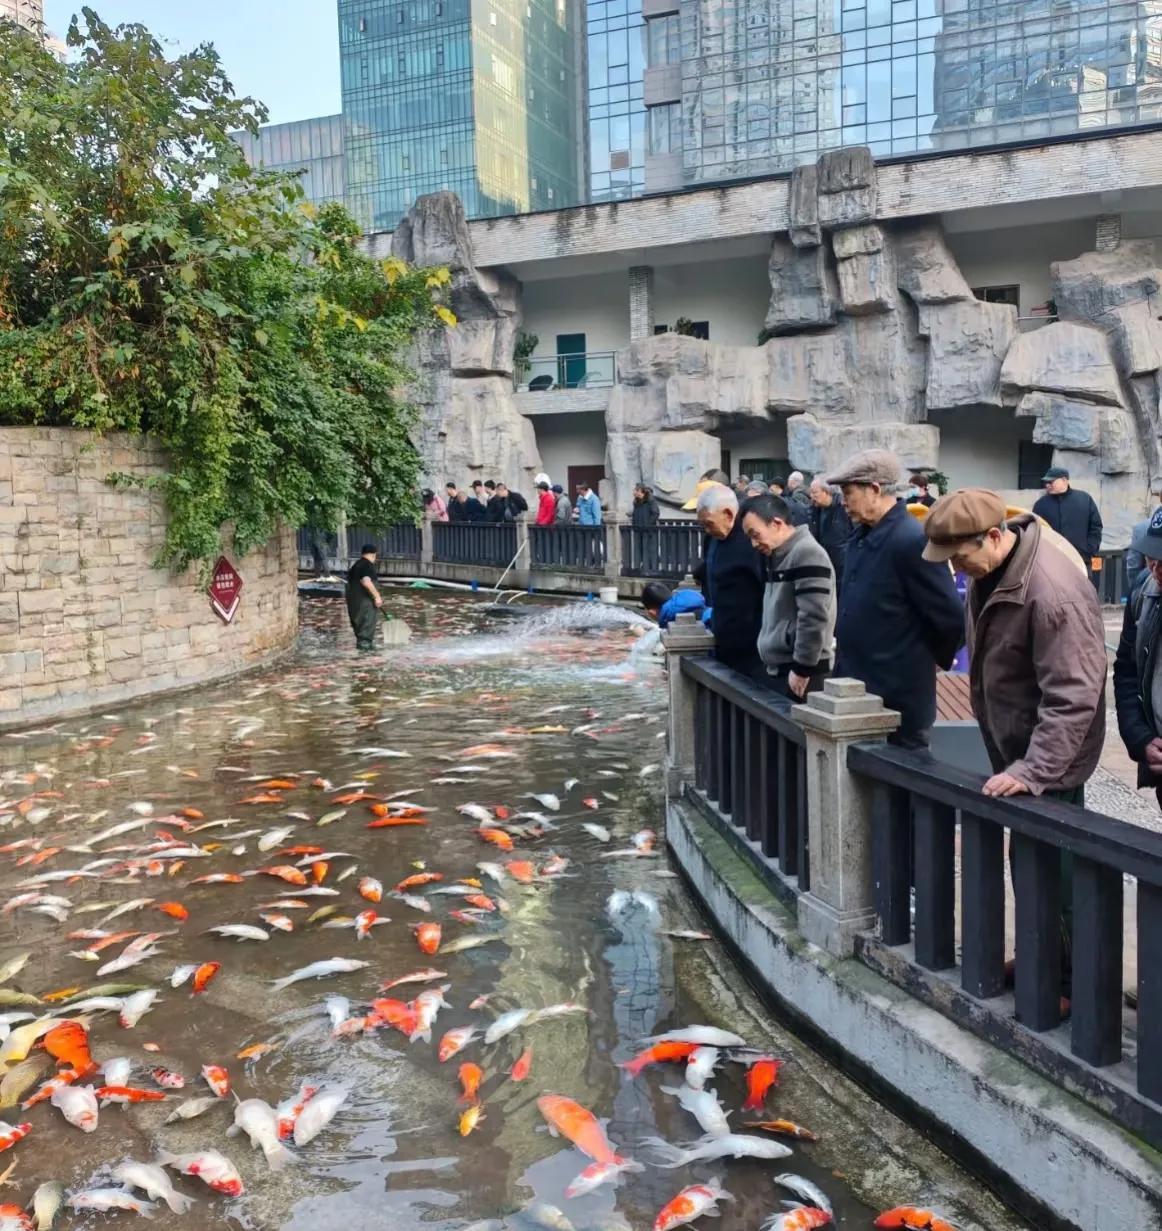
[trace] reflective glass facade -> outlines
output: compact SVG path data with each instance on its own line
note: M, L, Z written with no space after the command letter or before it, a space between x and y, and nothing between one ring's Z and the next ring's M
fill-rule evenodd
M300 181L308 200L318 204L330 201L343 201L345 196L345 175L343 129L343 116L336 115L262 127L256 139L244 131L233 135L251 165L260 165L272 170L303 173Z
M1084 0L683 0L681 16L682 99L681 138L685 181L700 182L784 172L838 146L867 144L878 157L1034 140L1101 128L1129 126L1162 120L1162 0L1127 3ZM668 49L670 33L648 31L648 46Z
M579 120L574 104L573 29L563 0L338 0L349 207L366 230L391 229L418 195L447 188L459 194L469 217L491 217L577 203Z
M646 130L645 110L642 102L645 34L641 11L641 0L588 0L586 7L587 37L587 87L589 187L590 201L608 201L639 195L644 187ZM680 56L680 47L675 36L675 62ZM677 26L677 17L669 19Z

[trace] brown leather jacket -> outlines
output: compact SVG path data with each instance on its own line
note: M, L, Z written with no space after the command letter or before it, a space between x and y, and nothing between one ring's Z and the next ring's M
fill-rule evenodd
M1097 765L1104 741L1106 710L1104 693L1108 667L1102 616L1096 592L1075 550L1062 537L1028 513L1008 520L1009 526L1021 530L1018 546L1000 583L981 608L976 584L970 584L967 605L967 636L971 657L971 700L995 772L1006 770L1037 795L1047 790L1067 790L1085 783Z

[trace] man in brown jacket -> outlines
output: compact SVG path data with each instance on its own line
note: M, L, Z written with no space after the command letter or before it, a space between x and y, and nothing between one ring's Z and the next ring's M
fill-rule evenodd
M1077 554L1064 539L1029 513L1005 521L1005 502L993 491L966 488L938 501L925 521L926 560L948 560L971 579L967 601L967 640L970 656L971 700L994 771L983 789L988 796L1046 795L1081 804L1085 784L1097 765L1104 741L1107 662L1103 622L1095 591Z

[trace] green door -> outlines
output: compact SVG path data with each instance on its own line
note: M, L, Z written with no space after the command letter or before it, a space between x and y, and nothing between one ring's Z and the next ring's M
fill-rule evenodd
M576 388L581 385L586 374L586 334L578 334L556 335L556 351L558 358L558 384L566 388Z

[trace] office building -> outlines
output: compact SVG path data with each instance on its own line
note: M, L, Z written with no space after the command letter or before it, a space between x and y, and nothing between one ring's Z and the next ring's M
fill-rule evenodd
M578 11L563 0L338 0L348 205L367 231L392 226L417 195L446 188L459 194L470 217L489 217L554 208L580 202L582 121L576 103L579 25Z
M787 172L831 149L865 143L878 159L1018 142L1152 123L1162 117L1162 5L1155 1L1095 3L1091 0L771 0L644 0L648 55L644 86L650 124L645 183L647 192Z
M616 200L641 195L645 185L646 115L643 100L645 33L640 0L586 0L586 61L585 94L589 201L598 202Z
M257 138L246 132L235 133L234 137L250 163L270 170L298 173L307 200L316 204L345 200L344 124L341 114L261 127Z
M31 28L38 26L43 22L43 0L0 0L0 18L5 18Z

